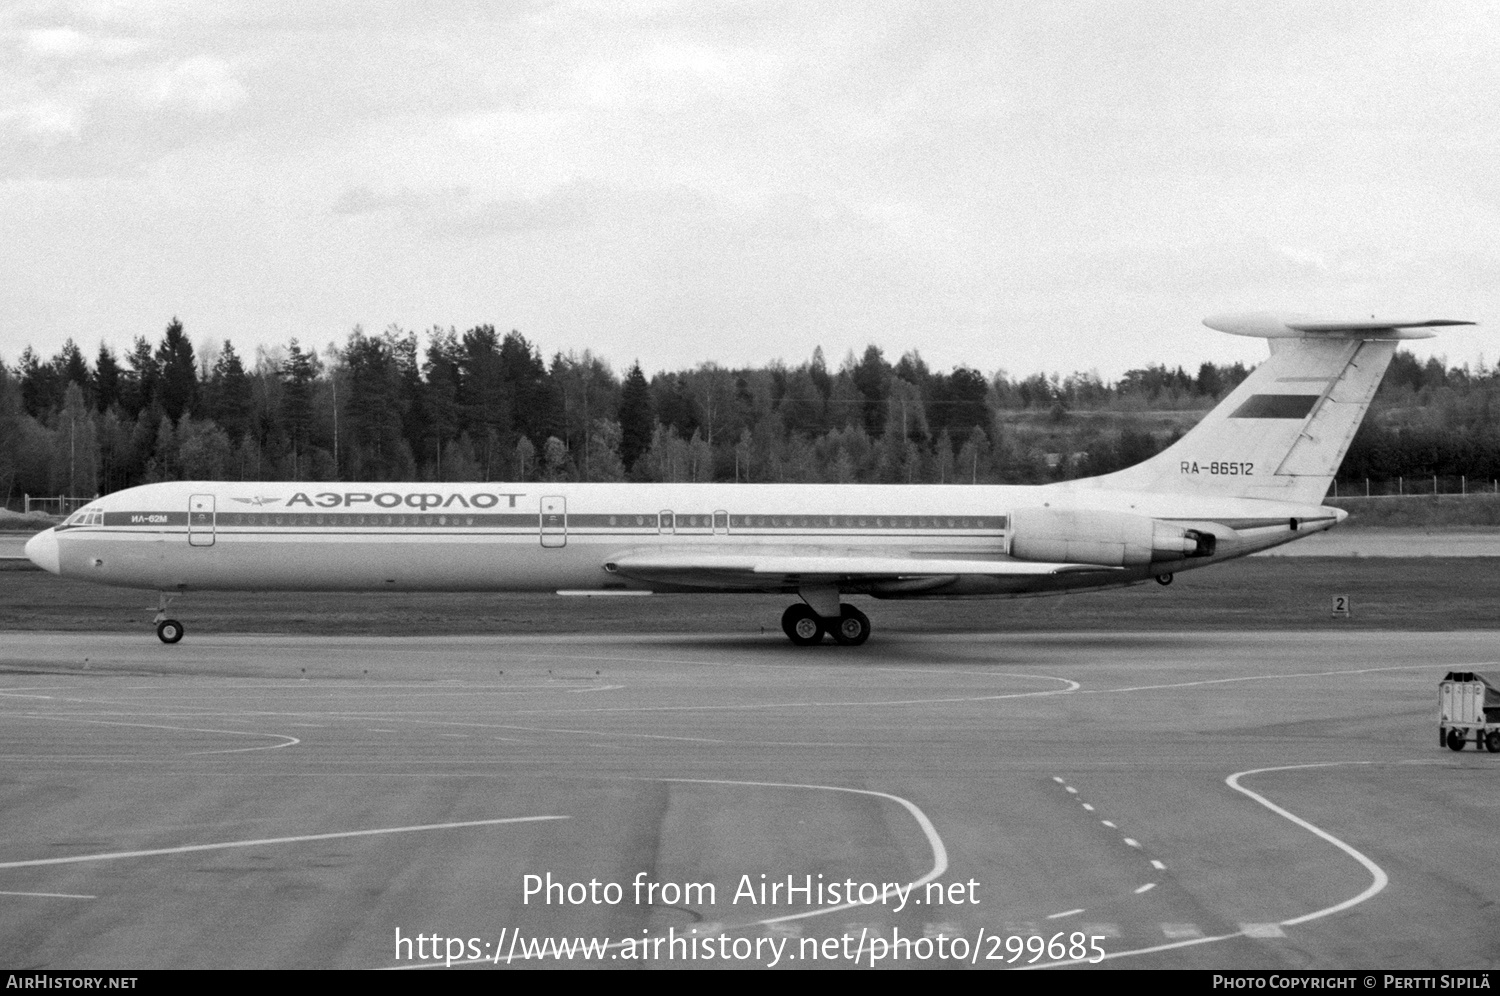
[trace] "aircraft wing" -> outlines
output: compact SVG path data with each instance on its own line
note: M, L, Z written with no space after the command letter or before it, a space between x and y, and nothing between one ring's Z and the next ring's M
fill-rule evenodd
M815 554L807 555L695 552L667 553L645 552L624 555L606 564L606 570L639 580L684 585L772 588L792 584L827 583L859 583L967 576L1040 576L1079 572L1111 573L1121 569L1087 564L941 558L921 558Z

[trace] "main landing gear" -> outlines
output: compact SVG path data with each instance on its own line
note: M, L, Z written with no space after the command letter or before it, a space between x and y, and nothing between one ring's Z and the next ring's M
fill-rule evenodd
M158 637L164 644L175 644L181 640L185 631L183 626L179 621L166 618L167 607L174 596L164 592L159 592L159 603L154 620Z
M871 627L868 617L854 606L845 604L839 605L839 615L835 617L820 616L808 603L795 603L784 612L782 619L782 628L790 640L798 646L810 646L821 642L826 634L830 634L839 645L857 646L864 643L870 635Z

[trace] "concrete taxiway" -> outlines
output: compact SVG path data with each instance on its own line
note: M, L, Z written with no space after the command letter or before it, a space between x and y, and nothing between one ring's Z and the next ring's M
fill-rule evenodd
M0 962L11 968L408 967L440 961L538 965L535 945L595 938L600 946L546 964L673 967L910 965L1000 967L1105 956L1101 967L1479 968L1500 965L1500 756L1439 747L1435 687L1447 669L1496 669L1497 633L1187 633L877 637L864 647L797 649L774 637L340 638L197 636L166 648L146 634L5 633L0 654Z

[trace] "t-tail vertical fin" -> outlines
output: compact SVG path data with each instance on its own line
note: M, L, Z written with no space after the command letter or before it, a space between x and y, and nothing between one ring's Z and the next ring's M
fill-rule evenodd
M1322 501L1391 361L1398 340L1430 337L1425 327L1474 323L1445 320L1394 321L1318 319L1257 314L1213 317L1204 323L1225 332L1268 338L1272 354L1195 427L1165 451L1139 465L1089 481L1089 485L1116 490L1272 499L1314 504Z

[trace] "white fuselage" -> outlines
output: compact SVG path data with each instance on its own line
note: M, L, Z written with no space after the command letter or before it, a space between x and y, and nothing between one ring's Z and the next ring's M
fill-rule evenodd
M1218 539L1212 556L1120 566L1110 571L1047 575L956 575L925 584L852 582L838 584L840 591L890 597L1007 596L1122 585L1255 552L1332 526L1343 513L1323 506L1237 497L1109 491L1083 482L1030 486L456 483L173 482L132 488L97 499L63 525L33 538L26 551L34 561L62 576L112 585L162 590L709 591L797 590L797 577L642 578L614 572L614 563L638 555L852 557L1001 561L1012 559L1013 513L1038 508L1126 513L1212 532Z

